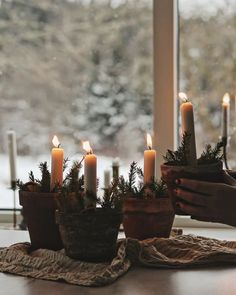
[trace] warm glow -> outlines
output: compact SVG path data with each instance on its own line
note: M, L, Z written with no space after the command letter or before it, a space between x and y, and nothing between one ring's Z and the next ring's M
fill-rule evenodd
M230 103L230 97L229 93L225 93L225 95L223 97L223 105L228 106Z
M150 149L152 149L152 138L150 134L148 132L147 135L147 147Z
M89 141L84 141L83 144L83 148L87 153L88 154L92 153L92 149L91 149Z
M179 92L179 97L183 102L187 102L188 100L188 99L187 95L183 92Z
M59 147L60 145L60 143L57 136L55 134L52 141L52 142L55 147Z

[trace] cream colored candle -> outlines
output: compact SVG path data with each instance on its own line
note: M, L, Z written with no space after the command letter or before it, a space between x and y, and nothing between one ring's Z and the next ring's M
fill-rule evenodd
M16 172L16 163L17 153L16 140L16 136L15 131L11 130L10 130L7 132L8 144L9 161L10 167L10 178L11 188L15 188L16 184L16 177L17 179Z
M112 173L113 179L118 179L119 177L119 166L120 168L119 158L117 158L113 160L112 163Z
M147 146L148 150L145 150L144 153L144 183L152 183L155 178L155 169L156 155L156 151L152 149L152 139L150 134L147 134Z
M229 119L230 113L230 97L228 93L225 93L224 97L223 95L222 106L222 138L227 138L229 134L229 123L230 117Z
M190 140L189 152L188 159L188 164L194 167L197 163L196 147L195 138L194 116L194 115L192 103L187 98L186 94L181 92L180 94L179 92L179 96L183 101L183 102L180 107L181 118L182 128L182 134L186 133L191 135Z
M84 141L86 142L83 142L83 147L87 154L86 155L84 161L84 180L85 192L94 194L96 197L97 189L97 159L95 155L92 150L88 141Z
M104 189L105 189L109 188L111 180L111 175L110 170L105 170L104 173Z
M51 191L54 189L55 185L62 185L63 181L63 169L64 155L64 151L61 147L60 149L60 143L56 135L55 135L52 140L54 147L51 152Z

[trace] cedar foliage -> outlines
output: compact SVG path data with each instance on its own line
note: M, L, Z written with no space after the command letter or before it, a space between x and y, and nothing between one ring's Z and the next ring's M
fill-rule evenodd
M176 151L172 151L168 149L166 155L162 158L164 158L165 164L180 166L183 166L188 165L188 156L190 151L189 146L190 148L190 142L191 134L187 133L184 133L182 139L181 143L177 150Z
M223 158L223 152L222 150L223 146L223 142L218 142L213 148L210 144L206 145L205 149L202 153L199 159L198 158L198 163L199 165L204 164L209 164L216 163L222 160Z

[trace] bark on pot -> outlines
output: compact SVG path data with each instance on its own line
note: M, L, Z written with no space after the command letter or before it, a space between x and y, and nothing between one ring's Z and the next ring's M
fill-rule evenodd
M32 250L42 248L54 250L58 250L63 248L58 226L55 221L56 200L57 194L53 193L31 192L23 191L19 191L19 197L20 203L23 207L23 212L27 225L30 237Z
M169 237L173 223L174 217L174 210L170 198L150 199L146 199L128 198L124 201L123 208L123 225L126 237L135 238L141 240L154 237Z
M119 228L122 220L122 215L116 211L111 209L106 211L98 207L96 210L88 210L81 213L73 213L56 211L56 220L59 225L59 228L66 254L70 258L93 262L110 261L116 254L116 245Z
M162 178L166 184L168 189L168 192L170 196L174 206L176 214L183 214L181 210L176 207L176 198L174 192L177 186L175 182L176 179L184 178L193 179L204 181L215 182L222 182L223 178L223 164L220 160L219 162L213 164L203 165L198 165L194 167L188 166L177 166L165 164L161 165Z

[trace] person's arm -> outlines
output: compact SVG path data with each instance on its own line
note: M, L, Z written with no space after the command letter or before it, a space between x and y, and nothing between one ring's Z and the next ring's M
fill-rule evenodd
M177 204L183 212L189 215L198 220L224 223L229 225L236 226L236 181L225 172L223 181L226 183L217 183L207 182L195 180L185 179L181 179L177 180L178 187L175 191L177 199Z

